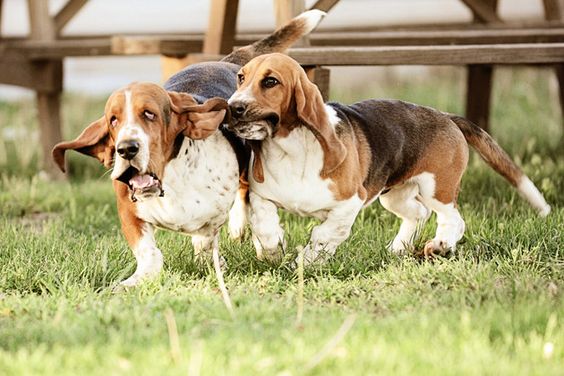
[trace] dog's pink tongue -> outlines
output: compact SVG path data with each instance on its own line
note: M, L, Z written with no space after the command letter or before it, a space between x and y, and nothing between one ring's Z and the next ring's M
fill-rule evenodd
M150 186L154 184L155 182L154 178L150 175L144 174L146 175L137 175L132 178L129 182L134 189L142 189Z

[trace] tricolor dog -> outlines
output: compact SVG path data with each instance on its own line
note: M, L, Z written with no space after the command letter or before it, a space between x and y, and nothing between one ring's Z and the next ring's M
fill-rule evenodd
M304 249L304 260L309 263L326 260L349 235L355 218L362 208L379 199L384 207L402 219L400 229L390 246L395 253L403 253L410 248L419 225L427 219L432 211L436 212L438 225L435 237L424 245L424 255L442 254L453 248L463 235L465 224L457 208L457 199L461 178L468 162L468 145L472 146L490 166L508 180L543 217L551 211L541 193L488 134L476 125L461 117L440 112L434 109L396 100L368 100L349 105L334 103L325 104L316 86L309 81L303 69L292 59L282 53L257 56L238 72L238 89L229 100L232 117L231 128L241 137L252 141L252 172L249 176L250 190L250 220L254 244L259 256L278 257L278 244L284 240L277 213L279 207L300 215L316 217L324 221L313 229L309 245Z
M120 284L127 286L136 285L145 278L157 275L163 267L163 257L155 242L154 232L157 227L192 235L192 242L197 256L208 256L218 249L218 235L221 225L230 217L230 234L236 238L242 235L246 221L246 180L240 185L240 177L245 178L249 155L241 141L225 129L217 130L228 118L228 108L226 100L236 89L236 75L241 66L255 56L265 53L284 50L315 27L324 15L322 11L309 11L297 17L269 36L249 46L237 50L219 62L192 65L172 77L163 87L148 83L134 83L113 93L106 103L104 115L85 129L75 140L58 144L53 151L54 160L64 172L64 152L69 149L94 157L109 168L113 163L112 178L123 232L136 258L137 268L133 275Z

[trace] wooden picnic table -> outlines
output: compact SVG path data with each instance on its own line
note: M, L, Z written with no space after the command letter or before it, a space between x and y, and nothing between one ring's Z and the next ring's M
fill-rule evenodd
M463 2L473 13L474 23L468 24L429 26L355 28L351 27L315 32L289 51L290 55L303 65L311 78L320 88L326 98L328 93L330 70L322 66L346 65L468 65L466 116L483 127L488 128L493 71L493 66L500 64L517 64L554 65L560 87L560 104L564 107L564 0L542 0L545 12L546 22L529 25L504 24L496 12L497 0L451 0ZM150 35L106 35L83 37L62 37L61 32L88 0L69 0L57 14L49 16L48 0L27 0L31 34L24 38L0 38L0 82L32 89L36 92L43 156L43 168L53 177L61 177L49 154L53 145L61 140L60 105L63 88L63 65L65 57L95 56L162 55L163 77L168 76L190 63L218 59L227 54L235 47L251 43L267 33L235 33L239 0L211 0L208 28L205 33ZM277 26L305 10L304 0L274 0ZM340 0L319 0L311 7L329 12ZM3 1L0 0L0 21Z

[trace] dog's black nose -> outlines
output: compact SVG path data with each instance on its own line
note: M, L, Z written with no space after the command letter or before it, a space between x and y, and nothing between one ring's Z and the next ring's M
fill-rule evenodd
M138 154L139 150L139 143L136 141L130 140L126 140L121 142L117 145L117 152L119 156L127 160L131 160L132 159Z
M238 102L236 102L232 104L231 103L230 108L232 116L236 118L240 118L245 112L246 111L246 107L244 103Z

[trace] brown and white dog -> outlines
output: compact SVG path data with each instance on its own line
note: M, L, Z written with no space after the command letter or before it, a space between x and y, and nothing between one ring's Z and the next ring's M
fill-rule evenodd
M240 176L244 177L249 158L241 141L224 129L217 130L227 119L227 100L236 88L236 75L241 66L254 56L275 51L283 51L299 38L313 30L325 13L318 11L310 11L298 16L266 38L234 52L219 62L197 64L188 67L171 78L163 87L149 83L134 83L113 93L106 103L104 115L85 129L74 141L58 143L53 150L53 158L64 172L64 151L72 149L95 158L109 168L113 164L112 177L123 232L137 260L137 268L133 275L121 283L124 287L135 285L146 278L157 275L163 267L163 257L155 242L154 233L156 227L177 231L192 235L192 242L197 255L209 257L218 247L219 229L230 215L230 234L234 237L241 237L246 223L246 182L240 186Z
M476 125L461 117L440 112L430 108L395 100L368 100L350 105L335 103L324 104L318 89L307 77L303 69L290 57L280 54L257 56L238 72L238 89L229 100L232 116L231 128L241 137L253 141L252 172L249 177L250 189L250 220L254 244L259 256L278 257L278 243L284 240L277 213L278 206L299 215L318 217L324 222L313 229L310 242L304 251L304 260L309 263L326 260L348 236L358 212L378 198L384 207L402 219L400 230L390 246L395 253L404 253L411 245L418 228L434 210L437 215L438 227L434 238L425 244L424 255L442 254L454 247L463 234L465 226L456 204L461 178L468 162L468 144L474 147L490 166L507 179L543 217L551 211L541 193L488 134Z

